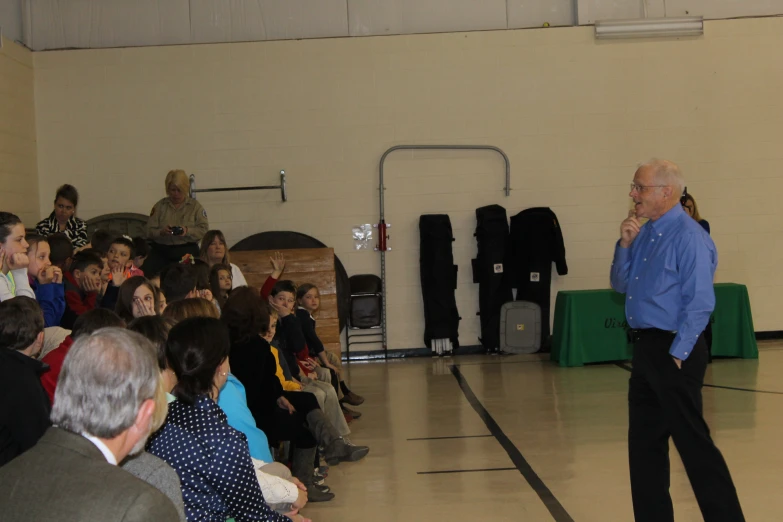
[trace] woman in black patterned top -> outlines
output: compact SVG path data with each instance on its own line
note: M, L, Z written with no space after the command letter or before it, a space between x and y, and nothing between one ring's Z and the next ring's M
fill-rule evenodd
M86 223L75 215L78 203L78 193L75 187L66 183L57 189L54 205L54 209L50 215L36 225L37 232L45 237L61 232L65 234L71 242L74 248L79 248L88 243Z
M179 475L187 522L224 522L231 517L237 522L304 522L302 515L290 513L290 517L275 512L265 502L250 455L246 436L228 425L226 415L216 402L220 390L225 383L230 370L228 362L230 341L228 329L217 318L195 317L181 321L170 330L165 350L166 360L178 379L172 393L177 399L169 404L165 426L151 437L147 445L148 452L167 462Z

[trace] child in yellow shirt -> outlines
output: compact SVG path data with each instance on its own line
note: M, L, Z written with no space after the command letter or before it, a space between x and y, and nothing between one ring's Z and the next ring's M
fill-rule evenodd
M338 432L342 438L351 433L344 416L334 388L328 383L310 379L302 374L301 383L292 378L290 372L285 372L281 364L278 349L271 344L276 332L278 313L271 308L270 313L270 326L264 337L270 344L271 351L276 361L276 374L281 383L284 391L299 391L311 393L315 396L322 410Z

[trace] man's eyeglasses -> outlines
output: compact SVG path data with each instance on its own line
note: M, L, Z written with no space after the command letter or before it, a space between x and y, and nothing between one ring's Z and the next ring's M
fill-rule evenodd
M632 192L635 191L639 193L642 193L651 188L661 188L666 186L668 185L652 185L648 186L631 183L630 188Z

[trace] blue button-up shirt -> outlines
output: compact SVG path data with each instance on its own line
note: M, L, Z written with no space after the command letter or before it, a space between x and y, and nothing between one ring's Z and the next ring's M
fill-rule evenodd
M711 238L700 225L686 214L679 204L655 221L649 221L642 226L639 234L629 248L623 248L617 243L610 275L612 288L618 292L626 294L626 318L631 328L655 328L677 333L670 349L670 355L683 360L689 356L699 336L706 327L715 305L713 279L717 264L717 250Z

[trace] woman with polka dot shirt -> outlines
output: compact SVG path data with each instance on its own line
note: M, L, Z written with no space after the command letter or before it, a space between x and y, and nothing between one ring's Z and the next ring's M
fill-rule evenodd
M165 426L151 438L147 448L150 453L162 459L175 469L180 479L187 520L193 522L224 522L231 517L236 521L304 522L301 515L291 513L289 517L275 512L266 504L256 476L245 436L228 425L225 414L215 402L220 389L225 383L229 371L228 358L230 343L227 329L215 318L193 318L184 320L171 329L166 346L166 357L179 382L172 391L177 400L171 403Z

